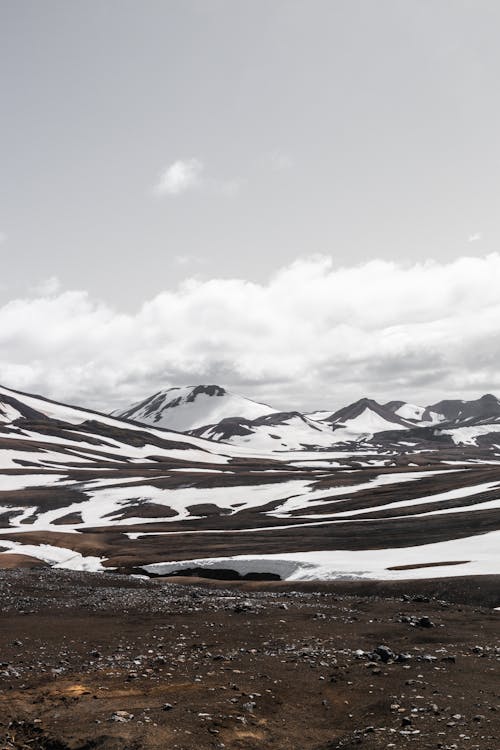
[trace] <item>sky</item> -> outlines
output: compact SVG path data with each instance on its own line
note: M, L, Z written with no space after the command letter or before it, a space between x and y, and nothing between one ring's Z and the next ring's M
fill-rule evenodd
M496 0L42 0L0 0L0 384L104 409L117 408L167 386L214 382L282 409L330 408L366 395L382 400L400 398L427 404L446 396L468 398L500 390L500 45L500 6Z

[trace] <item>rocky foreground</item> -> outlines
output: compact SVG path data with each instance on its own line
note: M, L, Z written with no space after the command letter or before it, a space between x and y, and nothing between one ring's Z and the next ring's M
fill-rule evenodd
M313 584L228 583L149 581L108 574L77 573L44 569L17 569L0 571L0 745L1 749L110 750L228 748L232 749L329 750L355 747L460 750L497 750L500 746L500 614L490 607L498 606L499 578L377 584L324 583L318 592Z

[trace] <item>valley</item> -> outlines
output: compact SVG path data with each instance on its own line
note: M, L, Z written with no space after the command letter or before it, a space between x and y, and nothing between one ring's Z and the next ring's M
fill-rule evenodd
M447 419L433 408L417 412L418 420L430 414L435 426L398 425L401 429L358 435L356 439L345 440L345 429L352 433L354 421L379 424L381 409L359 402L334 419L344 438L336 443L337 429L330 430L330 446L301 444L301 450L259 450L160 428L2 389L0 436L0 564L8 566L14 555L34 564L81 570L107 570L153 576L193 570L220 578L222 569L233 577L274 578L293 580L433 578L498 573L500 541L500 449L496 443L497 414L489 396L463 408L463 420L447 406ZM226 401L221 389L199 386L188 406L191 419L198 398L202 397L205 417L210 399ZM474 437L459 443L456 434L475 429Z

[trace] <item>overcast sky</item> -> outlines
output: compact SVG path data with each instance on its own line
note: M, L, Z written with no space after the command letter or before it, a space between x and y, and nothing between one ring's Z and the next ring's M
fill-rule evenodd
M163 386L214 381L283 409L336 406L365 394L381 399L402 398L428 403L447 395L469 397L500 389L500 143L500 3L491 0L0 0L0 383L106 409L138 399Z

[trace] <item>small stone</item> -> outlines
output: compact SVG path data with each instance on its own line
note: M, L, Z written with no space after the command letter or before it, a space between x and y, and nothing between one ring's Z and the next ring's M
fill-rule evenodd
M112 714L111 719L116 722L128 722L132 720L134 716L126 711L122 710L118 710Z
M417 621L417 625L423 628L431 628L435 627L435 625L430 619L428 616L421 616Z
M386 663L392 659L394 659L395 655L393 651L389 647L385 645L379 645L373 652L378 655L383 662Z

